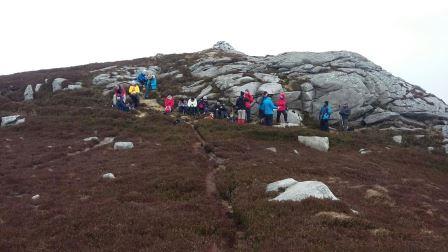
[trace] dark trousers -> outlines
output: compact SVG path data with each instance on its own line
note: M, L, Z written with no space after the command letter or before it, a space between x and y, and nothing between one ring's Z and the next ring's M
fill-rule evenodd
M329 121L324 119L321 119L320 124L320 129L323 131L327 131L328 133L329 129Z
M287 122L287 111L285 110L283 111L277 111L277 115L276 122L279 123L280 123L280 118L283 113L284 121L286 124Z
M199 111L197 107L188 107L188 114L191 115L196 115L200 112Z
M251 109L247 109L246 107L246 119L249 124L251 121Z
M272 114L270 115L265 115L264 121L265 119L265 125L268 126L272 126L273 124L273 116Z
M135 109L136 108L139 106L139 98L137 94L136 95L130 94L132 95L129 95L132 101L132 103Z

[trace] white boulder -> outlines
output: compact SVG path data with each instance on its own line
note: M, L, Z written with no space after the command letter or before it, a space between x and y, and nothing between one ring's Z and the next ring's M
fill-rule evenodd
M399 144L402 144L403 137L400 135L395 135L397 136L393 136L393 141Z
M134 148L134 146L132 142L116 142L114 145L114 149L117 150L125 150Z
M308 181L293 183L290 180L289 182L291 185L282 193L273 199L273 201L301 201L311 197L319 199L323 199L338 200L338 199L324 183L317 181Z
M105 173L107 174L103 174L102 177L104 179L115 179L116 178L113 173Z
M34 94L32 85L27 85L27 86L24 92L24 101L29 101L33 100L34 97L33 96Z
M38 194L35 195L31 197L33 198L30 198L34 201L36 201L40 199L40 195Z
M62 89L62 83L67 80L63 78L57 78L53 80L52 84L53 92L57 91Z
M12 126L21 124L25 122L25 118L21 118L21 116L19 115L12 115L14 116L10 116L2 117L1 120L1 127Z
M268 94L272 94L272 95L281 93L282 91L283 93L283 88L281 84L277 83L265 83L260 86L257 93L260 94L264 93L262 92L267 92Z
M68 85L66 89L69 90L77 90L82 88L82 84L71 84L69 85Z
M35 89L36 94L38 91L39 93L39 91L42 86L42 84L38 83L40 84L36 84Z
M266 192L276 192L280 190L280 189L284 189L288 188L293 185L299 182L297 181L292 178L287 178L289 179L286 179L271 183L267 185Z
M314 149L325 152L328 152L330 146L329 143L329 139L328 137L308 136L298 136L298 141L306 146L307 146Z

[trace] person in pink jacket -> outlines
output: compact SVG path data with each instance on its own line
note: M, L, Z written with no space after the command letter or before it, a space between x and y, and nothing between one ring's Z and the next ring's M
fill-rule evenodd
M276 103L277 107L278 107L277 112L277 116L276 120L277 124L280 123L280 117L282 113L283 115L285 124L286 122L287 124L287 102L284 92L280 93L279 99Z

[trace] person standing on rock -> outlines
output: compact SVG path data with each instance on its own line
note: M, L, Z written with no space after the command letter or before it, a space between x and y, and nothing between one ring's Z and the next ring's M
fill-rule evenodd
M136 81L132 81L131 84L131 86L129 88L129 95L132 101L132 106L134 109L138 107L139 105L139 98L140 90L139 86L138 86Z
M246 89L244 95L245 106L247 121L249 124L251 121L251 108L254 101L254 97L253 96L248 89Z
M320 129L323 131L329 131L329 120L332 113L332 111L331 106L330 106L328 101L325 101L323 106L320 111L319 117L320 121Z
M246 123L246 108L244 96L244 92L241 91L239 96L236 101L235 107L237 111L237 124L241 125Z
M348 121L351 113L351 109L349 107L347 103L346 104L345 103L341 109L340 107L340 111L339 113L341 118L340 122L342 131L348 131L349 127Z
M286 98L285 93L281 92L279 96L279 100L276 103L276 104L278 108L277 112L277 116L276 120L277 124L279 124L281 115L283 114L285 124L286 123L288 122L287 118L287 102Z
M273 111L277 108L272 101L271 95L269 95L263 100L262 104L264 116L264 121L266 126L272 126L273 124Z

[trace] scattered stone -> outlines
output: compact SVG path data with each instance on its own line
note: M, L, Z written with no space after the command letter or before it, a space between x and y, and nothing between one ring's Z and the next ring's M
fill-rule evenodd
M427 148L428 152L432 152L436 149L433 147L429 147Z
M370 230L371 233L376 236L386 236L390 234L391 232L388 230L384 228L378 228L380 229L376 229Z
M297 155L299 155L299 151L295 149L294 148L294 153Z
M417 139L421 139L425 137L425 135L415 135L416 140Z
M98 141L99 143L99 138L97 137L89 137L82 140L85 142L94 141Z
M353 209L351 209L352 213L358 215L359 213L360 212Z
M277 153L277 149L274 147L269 147L271 148L267 148L265 149L274 153Z
M298 141L306 146L307 146L314 149L325 152L328 152L330 146L329 145L329 139L328 137L308 136L298 136Z
M34 201L36 201L40 199L40 195L38 194L35 195L31 197L33 198L30 198Z
M115 179L116 178L113 173L105 173L107 174L103 174L102 177L104 179Z
M24 123L25 123L25 118L21 118L21 116L19 115L12 115L14 116L10 116L2 117L1 120L1 127L12 126L18 125Z
M320 199L325 199L338 200L330 190L324 183L317 181L306 181L300 182L295 183L290 186L282 193L272 200L277 201L300 201L304 199L312 197Z
M41 83L37 84L36 83L35 90L36 93L39 92L39 91L43 84L39 84Z
M332 219L345 221L346 220L352 219L352 217L344 213L332 212L333 211L326 212L328 211L322 211L324 212L320 212L315 215L317 217L321 217L330 218Z
M393 141L399 144L402 144L403 137L400 135L396 135L398 136L393 136Z
M360 149L359 152L361 155L365 155L372 152L373 151L371 151L367 149Z
M55 92L62 89L62 83L67 80L63 78L57 78L52 82L52 86L53 92Z
M67 86L66 90L75 90L82 89L82 84L71 84Z
M125 150L134 148L134 144L131 142L116 142L114 145L114 149L117 150Z
M33 100L34 96L33 96L34 94L32 85L27 85L27 86L24 92L24 101L29 101Z

